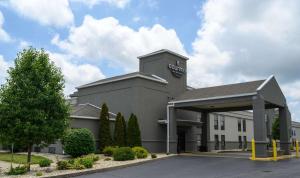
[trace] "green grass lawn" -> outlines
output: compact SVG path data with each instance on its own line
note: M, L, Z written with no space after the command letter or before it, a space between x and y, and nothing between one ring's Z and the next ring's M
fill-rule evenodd
M14 154L13 157L13 161L12 161L13 163L22 164L26 164L27 162L27 155L25 154ZM0 160L2 161L11 162L11 154L9 153L0 153ZM47 158L40 156L32 155L31 158L31 164L38 164L40 160L47 159Z

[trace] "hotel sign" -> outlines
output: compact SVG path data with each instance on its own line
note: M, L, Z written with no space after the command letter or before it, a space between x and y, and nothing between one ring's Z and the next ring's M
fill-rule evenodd
M184 68L179 66L180 62L178 61L177 60L175 65L173 64L168 64L168 67L170 71L171 71L174 76L180 78L184 73L185 75L185 70Z

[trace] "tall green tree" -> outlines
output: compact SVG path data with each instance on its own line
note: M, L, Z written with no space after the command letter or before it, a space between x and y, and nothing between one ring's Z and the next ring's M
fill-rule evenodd
M0 134L2 139L7 143L18 143L26 146L28 154L27 160L28 164L28 172L30 168L32 146L35 144L49 144L55 142L55 140L62 137L65 130L68 126L69 122L69 106L67 103L63 94L64 84L63 76L59 68L56 67L53 62L51 62L47 53L43 50L37 50L33 48L30 48L18 53L13 67L8 70L9 75L5 84L1 86L0 93Z
M106 146L111 146L112 144L112 140L110 132L109 117L109 113L107 105L104 103L101 108L100 120L99 135L99 143L100 151L101 153Z
M276 117L272 125L272 135L273 139L278 140L280 139L280 122L278 117Z
M126 146L126 124L124 128L124 125L125 121L123 115L122 117L121 113L118 113L116 119L115 123L114 136L114 144L117 146L122 147Z
M131 114L131 115L128 121L127 132L127 145L131 147L140 146L141 146L141 135L139 126L137 118L134 114Z

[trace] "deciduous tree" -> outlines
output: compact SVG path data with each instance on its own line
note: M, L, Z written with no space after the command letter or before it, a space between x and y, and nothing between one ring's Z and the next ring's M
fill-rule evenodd
M1 138L5 140L6 143L16 143L24 145L27 147L28 155L28 170L30 170L31 152L33 145L46 144L53 143L57 139L62 137L65 130L68 126L69 114L69 106L66 101L63 93L64 81L61 71L51 62L47 53L43 50L37 50L33 48L29 48L19 53L18 54L13 67L8 70L9 75L5 84L1 86L0 93L0 132Z

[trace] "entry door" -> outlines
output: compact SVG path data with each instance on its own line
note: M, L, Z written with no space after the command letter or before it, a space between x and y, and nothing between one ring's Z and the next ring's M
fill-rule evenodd
M185 152L185 141L186 143L185 136L185 131L179 131L178 134L178 140L177 149L178 153Z

